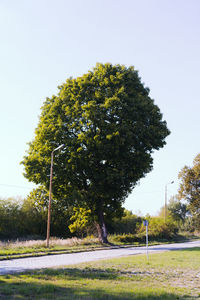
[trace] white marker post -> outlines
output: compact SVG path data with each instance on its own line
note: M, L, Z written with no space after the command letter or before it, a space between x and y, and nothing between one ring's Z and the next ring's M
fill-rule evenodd
M148 224L149 226L148 220L144 220L143 223L144 226L146 226L146 251L147 259L149 262L148 248Z

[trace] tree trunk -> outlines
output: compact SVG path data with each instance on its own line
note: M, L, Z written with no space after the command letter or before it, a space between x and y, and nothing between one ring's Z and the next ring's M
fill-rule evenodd
M99 210L98 213L98 223L96 223L96 229L97 227L99 241L102 243L108 243L107 235L107 231L106 226L104 220L104 218L102 210Z

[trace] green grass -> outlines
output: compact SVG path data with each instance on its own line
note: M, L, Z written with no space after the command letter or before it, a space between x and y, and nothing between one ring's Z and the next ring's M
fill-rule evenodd
M0 260L10 259L15 258L38 256L54 254L69 253L86 251L104 249L112 246L116 246L125 247L130 245L137 246L142 246L146 244L144 242L124 243L120 242L116 242L116 235L110 235L109 240L110 244L107 245L99 243L98 239L94 237L89 237L82 239L73 238L69 239L62 239L52 238L50 241L50 246L48 249L46 246L46 241L42 240L36 240L8 242L0 242ZM149 245L154 245L158 244L188 241L188 238L183 236L170 241L163 240L151 241L150 240ZM198 237L192 237L193 239Z
M0 260L19 257L19 258L27 256L39 256L51 254L71 253L76 252L90 250L92 250L103 247L103 245L83 245L81 246L56 246L49 249L44 247L30 248L32 247L23 248L19 247L21 248L11 249L13 248L7 249L0 249Z
M87 263L66 267L34 271L20 274L0 276L0 299L59 299L85 299L103 299L123 300L134 299L154 300L195 299L200 299L200 248L195 248L182 251L174 251L156 254L150 254L150 258L148 262L145 255L132 256L121 258Z
M46 241L38 240L30 240L19 242L21 241L7 242L0 242L0 260L22 257L33 256L40 256L50 254L69 253L81 251L92 250L97 248L101 248L103 247L96 238L91 238L79 239L75 238L69 239L58 239L54 238L50 240L50 246L48 249L46 246Z

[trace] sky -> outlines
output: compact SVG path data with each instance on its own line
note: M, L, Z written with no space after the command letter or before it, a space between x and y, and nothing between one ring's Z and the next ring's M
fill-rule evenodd
M177 193L180 183L177 175L185 165L192 166L193 160L200 151L199 125L200 99L199 93L200 81L200 0L194 0L84 0L17 0L0 0L0 129L1 144L0 149L0 198L15 197L26 197L34 187L33 183L27 181L23 175L23 167L20 163L28 148L28 144L34 137L34 131L37 125L41 107L45 99L58 93L57 87L64 82L71 76L75 77L83 75L93 68L97 62L103 63L122 64L135 67L145 86L150 88L150 95L159 107L171 133L166 140L166 146L153 154L154 159L153 170L142 179L127 199L124 206L135 213L144 215L148 214L156 215L164 204L166 184L168 200Z

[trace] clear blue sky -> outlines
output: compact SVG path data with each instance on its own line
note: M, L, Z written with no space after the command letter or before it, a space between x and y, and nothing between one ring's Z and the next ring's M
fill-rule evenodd
M143 82L150 88L152 97L160 108L171 132L165 147L154 154L154 170L141 180L140 184L126 200L125 207L135 212L139 210L144 214L148 213L155 214L164 203L164 190L167 183L174 179L174 184L168 186L168 196L176 194L178 187L178 173L184 165L191 165L194 158L200 151L199 117L200 105L200 1L193 0L96 0L0 0L0 84L1 98L0 121L1 135L0 158L0 197L19 196L26 196L34 185L26 180L23 176L23 167L19 165L27 148L27 143L34 138L34 130L37 125L40 108L45 98L57 93L57 86L61 84L70 76L76 77L82 75L95 66L96 62L132 65L138 70Z

